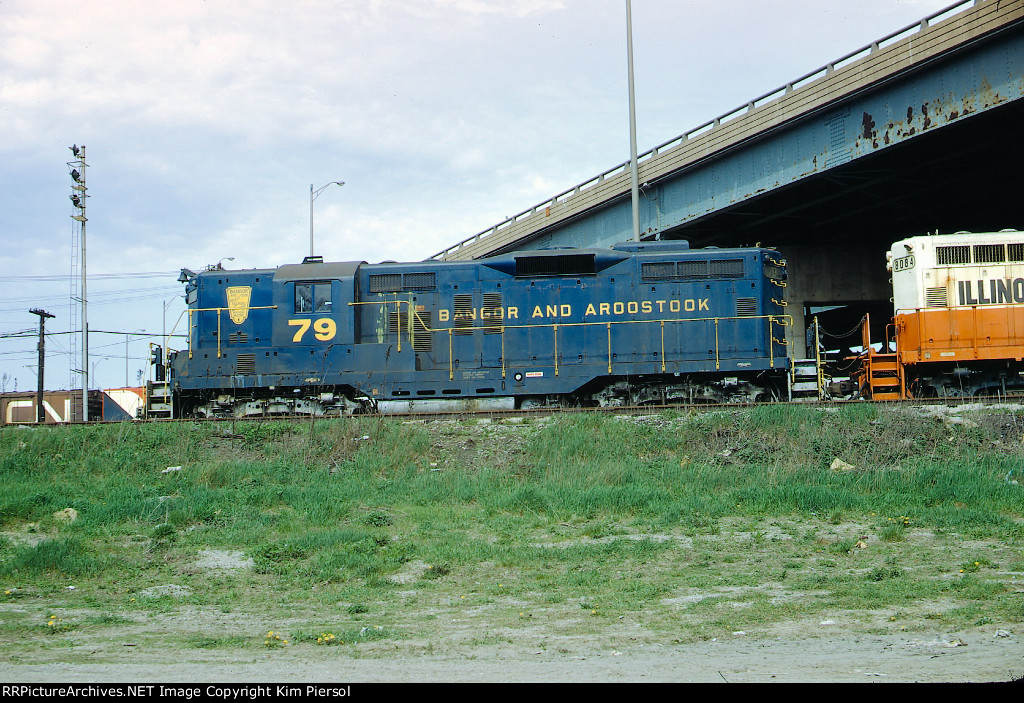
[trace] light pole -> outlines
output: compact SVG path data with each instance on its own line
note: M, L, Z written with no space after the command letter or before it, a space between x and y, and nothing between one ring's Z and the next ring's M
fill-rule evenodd
M628 82L631 159L631 185L632 219L633 240L639 242L640 238L639 217L639 197L635 106L632 35L631 8L631 0L626 0Z
M310 185L310 257L314 256L313 213L313 203L323 190L327 188L331 185L343 186L346 183L342 181L333 181L315 190L313 184Z
M168 307L173 301L180 296L176 294L162 303L163 310L162 317L161 343L166 350L167 342L166 319L166 311Z
M234 261L234 257L222 257L216 264L212 264L206 267L205 271L211 271L224 270L223 263L225 261Z

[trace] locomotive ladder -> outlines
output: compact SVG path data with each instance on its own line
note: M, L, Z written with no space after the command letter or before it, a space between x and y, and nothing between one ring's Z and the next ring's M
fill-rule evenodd
M862 319L862 336L863 350L860 357L861 368L856 375L860 381L861 396L874 400L901 400L907 398L904 372L897 353L895 334L893 335L891 347L889 331L891 324L887 326L885 343L881 350L877 351L871 346L869 314Z

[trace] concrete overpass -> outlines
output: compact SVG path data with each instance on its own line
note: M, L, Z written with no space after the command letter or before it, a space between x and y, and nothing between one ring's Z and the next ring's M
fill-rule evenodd
M639 156L641 232L644 239L685 238L694 246L740 246L760 243L778 247L790 263L789 309L794 317L794 355L803 355L804 316L825 307L846 306L831 314L829 326L837 335L867 312L880 321L892 316L890 287L883 256L892 240L929 231L1024 229L1024 205L1020 172L1024 154L1024 0L963 0L808 73ZM434 259L477 258L506 251L554 246L605 246L632 238L629 162L619 165L438 253Z

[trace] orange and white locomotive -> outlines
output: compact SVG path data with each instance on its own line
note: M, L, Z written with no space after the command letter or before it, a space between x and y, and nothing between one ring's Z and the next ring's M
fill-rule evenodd
M879 350L871 348L865 323L863 363L857 376L862 396L878 400L910 398L1020 395L1024 389L1024 231L1006 230L998 232L915 236L894 243L887 257L892 279L895 316L888 330L885 346Z

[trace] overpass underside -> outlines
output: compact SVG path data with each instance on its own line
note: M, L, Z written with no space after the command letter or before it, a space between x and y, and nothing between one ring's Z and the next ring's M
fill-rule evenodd
M1024 227L1020 171L1024 149L1024 1L986 0L938 23L923 22L910 36L866 49L868 55L839 67L825 67L823 76L764 96L768 101L725 116L645 154L638 161L641 187L639 212L643 239L684 238L694 247L764 245L777 247L790 263L789 309L795 322L791 337L794 356L803 356L805 315L836 307L818 319L839 338L867 311L881 324L892 315L891 290L884 256L893 240L927 232L984 231ZM510 250L560 246L607 246L633 237L628 168L621 166L437 255L447 258L472 258Z

